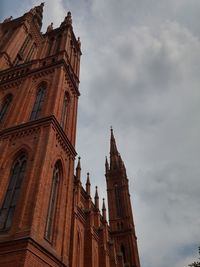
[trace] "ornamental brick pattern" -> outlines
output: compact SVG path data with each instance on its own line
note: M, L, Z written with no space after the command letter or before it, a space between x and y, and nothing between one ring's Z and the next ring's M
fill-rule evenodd
M87 174L86 190L83 188L81 180L81 164L79 159L74 175L74 163L76 155L75 146L78 102L79 92L79 77L81 50L80 39L75 37L73 30L71 13L69 12L59 27L53 30L53 24L48 26L46 33L41 33L43 10L43 3L16 19L9 18L0 24L0 209L0 266L5 267L95 267L140 267L138 251L125 166L118 152L113 132L111 130L110 164L106 159L106 175L108 198L109 224L107 220L105 202L100 212L98 191L97 187L94 202L90 195L90 178ZM19 163L22 157L24 162Z

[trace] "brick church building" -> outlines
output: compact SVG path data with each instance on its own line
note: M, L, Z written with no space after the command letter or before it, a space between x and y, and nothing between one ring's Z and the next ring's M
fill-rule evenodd
M106 160L105 169L107 185L109 224L107 220L106 209L104 200L102 210L99 206L98 188L93 201L90 192L90 177L87 173L86 187L82 186L80 157L74 172L77 111L79 94L79 75L81 51L80 39L76 38L73 31L71 13L69 12L59 27L54 30L52 24L48 26L46 33L41 33L43 10L43 4L34 8L17 19L7 18L0 25L0 267L7 267L129 267L140 267L139 258L127 177L125 166L117 149L113 131L111 129L110 150L110 160Z

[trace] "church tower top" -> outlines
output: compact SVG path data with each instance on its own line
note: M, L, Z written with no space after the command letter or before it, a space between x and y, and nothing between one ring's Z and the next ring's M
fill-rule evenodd
M109 218L110 230L115 242L117 245L117 254L122 256L123 266L131 266L140 267L139 256L137 246L137 240L135 230L131 203L129 189L128 180L124 163L119 152L118 151L113 131L111 127L110 144L110 164L107 159L105 163L107 188L108 206Z
M107 159L107 157L106 156L105 166L106 176L107 178L114 175L116 172L117 176L118 178L119 176L119 172L121 175L126 177L126 169L123 161L117 147L116 140L115 140L113 128L111 126L110 144L110 166Z

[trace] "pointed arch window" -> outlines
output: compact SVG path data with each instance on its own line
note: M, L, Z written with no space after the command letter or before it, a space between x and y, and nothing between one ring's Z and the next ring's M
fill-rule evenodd
M30 42L31 42L32 36L30 35L28 35L25 40L20 49L17 55L16 56L16 57L13 63L14 66L19 64L20 62L22 63L24 59L25 49L27 52L27 48Z
M116 211L117 217L122 217L122 204L121 195L121 191L118 185L116 183L115 185L115 189L114 187L115 193L115 197Z
M40 86L37 94L33 109L30 117L30 121L38 119L40 116L42 108L44 101L45 94L46 90L46 86L44 84Z
M23 44L20 49L19 53L21 56L22 58L23 56L23 55L26 49L32 38L32 36L30 35L28 35L25 40Z
M50 242L52 242L53 236L53 231L55 223L56 208L57 204L58 196L59 183L61 176L60 167L59 169L59 165L58 161L55 165L53 172L53 176L51 188L48 211L47 220L45 234L45 238Z
M37 46L36 47L36 43L33 43L33 44L30 49L27 56L26 61L27 61L31 60L33 55L35 51Z
M4 230L10 228L11 226L14 213L19 196L23 179L24 178L27 162L27 157L25 153L22 153L14 162L11 171L10 179L6 194L3 203L2 207L0 211L0 230Z
M7 95L0 110L0 122L2 121L8 111L10 105L12 101L13 97L10 93L9 95Z
M63 101L62 113L61 118L61 127L64 128L65 128L66 118L67 115L68 101L69 103L67 93L65 93Z

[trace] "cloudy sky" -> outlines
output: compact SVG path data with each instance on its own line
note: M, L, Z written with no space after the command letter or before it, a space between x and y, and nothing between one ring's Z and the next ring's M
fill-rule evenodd
M54 27L58 27L69 9L73 14L73 25L76 35L81 37L83 54L81 64L81 76L77 142L77 150L82 158L82 180L85 184L86 171L90 171L93 188L98 185L100 189L100 196L105 197L104 163L105 155L109 155L109 127L113 126L119 150L125 162L129 178L141 263L141 267L185 267L197 257L197 247L200 243L200 200L199 196L200 186L200 169L199 165L200 153L200 104L200 0L81 0L45 0L43 32L49 23L54 21ZM41 2L28 0L2 0L0 10L1 20L11 15L15 17L22 15L34 5Z

